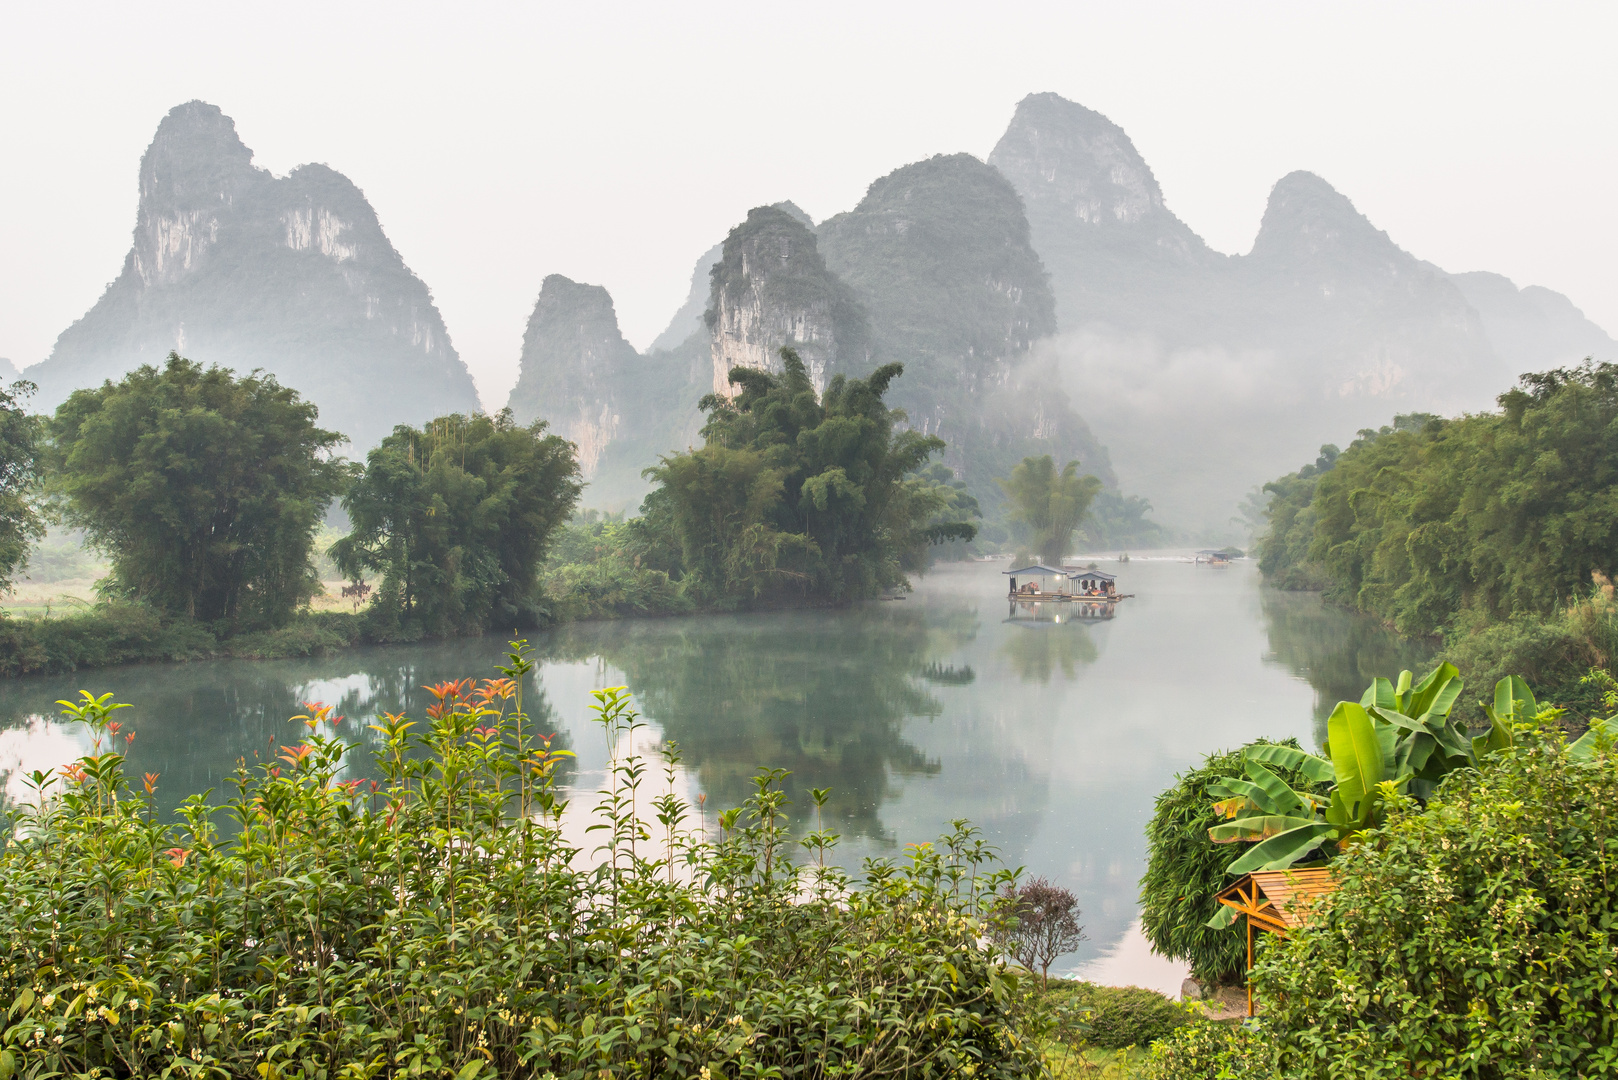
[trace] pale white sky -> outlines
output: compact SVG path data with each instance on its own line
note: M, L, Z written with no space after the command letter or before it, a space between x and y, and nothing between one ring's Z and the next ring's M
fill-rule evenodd
M121 266L134 222L138 161L163 113L181 101L202 97L231 115L259 164L282 174L304 161L325 161L362 187L406 261L430 286L488 407L500 406L515 379L522 331L543 277L554 272L609 288L627 338L644 348L682 301L694 259L755 205L790 197L819 220L852 206L875 177L935 152L989 153L1022 95L1049 89L1105 113L1129 133L1157 175L1170 207L1220 251L1249 249L1271 184L1297 167L1319 172L1405 248L1450 270L1487 269L1563 291L1608 331L1618 331L1618 215L1612 190L1618 170L1618 5L1586 3L917 3L710 4L382 3L0 3L0 354L23 366L46 357L57 334L86 311Z

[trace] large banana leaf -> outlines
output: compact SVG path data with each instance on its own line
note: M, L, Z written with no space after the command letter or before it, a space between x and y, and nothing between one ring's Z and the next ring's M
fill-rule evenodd
M1272 837L1299 827L1316 823L1320 820L1312 816L1292 815L1263 815L1244 818L1209 828L1209 838L1216 844L1243 841L1247 842L1267 840Z
M1316 849L1335 830L1331 824L1316 821L1276 835L1253 846L1227 868L1227 874L1238 875L1257 870L1284 869L1291 866Z
M1277 798L1258 783L1238 778L1226 778L1207 787L1206 792L1225 803L1234 798L1244 798L1265 814L1288 814L1298 809L1296 795L1287 787L1285 796Z
M1412 672L1406 669L1401 671L1395 693L1395 708L1404 712L1411 692Z
M1498 681L1495 688L1493 716L1508 722L1530 719L1538 712L1537 702L1526 681L1519 676L1511 675Z
M1398 698L1395 692L1393 683L1386 679L1378 677L1374 679L1362 697L1361 702L1362 707L1369 709L1378 708L1393 711L1398 711Z
M1255 784L1259 786L1281 813L1291 813L1302 814L1308 812L1308 803L1277 775L1263 764L1247 759L1244 763L1244 769Z
M1618 734L1618 724L1613 724L1615 717L1607 720L1593 720L1588 731L1568 747L1567 754L1570 759L1578 761L1587 761L1593 759L1601 748L1601 743L1605 742L1609 748L1613 745Z
M1302 773L1307 778L1317 783L1330 782L1336 775L1330 762L1296 748L1278 744L1257 744L1248 747L1243 751L1244 757L1248 760L1277 766Z
M1237 917L1238 913L1235 908L1220 903L1219 910L1204 925L1212 929L1222 929L1232 924Z
M1336 792L1340 793L1354 828L1363 828L1370 819L1373 792L1384 777L1385 766L1376 728L1364 707L1348 702L1340 702L1328 718L1328 742L1337 780Z
M1459 680L1459 670L1447 662L1439 665L1410 691L1410 699L1400 711L1414 717L1420 717L1433 710L1441 696L1449 692L1450 684ZM1451 705L1461 690L1458 686L1448 695Z

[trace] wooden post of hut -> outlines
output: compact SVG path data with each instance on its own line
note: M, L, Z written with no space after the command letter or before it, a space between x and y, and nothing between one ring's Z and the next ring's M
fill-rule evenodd
M1336 891L1338 882L1331 868L1306 869L1254 872L1246 874L1216 895L1217 901L1245 916L1247 945L1247 1001L1249 1018L1255 1015L1251 975L1254 964L1254 930L1263 929L1285 938L1291 929L1301 925L1310 904L1320 897Z

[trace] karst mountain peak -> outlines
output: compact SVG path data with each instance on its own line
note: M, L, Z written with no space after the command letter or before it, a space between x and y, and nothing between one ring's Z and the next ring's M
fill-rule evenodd
M282 178L258 167L230 117L214 104L190 100L165 115L139 165L139 202L132 244L121 273L87 314L62 333L48 359L29 368L26 375L40 385L39 404L51 408L75 389L117 377L143 363L158 363L170 351L244 372L260 367L318 404L323 425L343 433L363 450L400 423L413 423L444 412L481 410L475 389L426 286L406 266L359 187L326 164L301 165Z

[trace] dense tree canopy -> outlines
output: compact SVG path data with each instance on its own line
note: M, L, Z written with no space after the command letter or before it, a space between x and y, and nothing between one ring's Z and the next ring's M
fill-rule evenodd
M505 409L495 417L448 415L416 429L401 425L368 455L365 471L342 500L354 529L331 550L342 572L354 577L377 571L384 576L374 604L375 630L385 636L474 632L490 627L531 624L541 613L537 578L552 533L572 514L582 487L572 444L547 432L542 420L523 429Z
M645 532L672 536L688 586L710 602L734 602L786 596L846 603L906 583L905 573L923 568L930 544L973 536L962 491L918 472L945 443L912 430L895 430L898 417L884 402L884 394L903 369L898 363L883 366L864 379L834 378L822 396L817 396L798 354L786 347L781 375L737 367L729 376L741 389L734 401L710 394L701 404L708 415L704 448L663 458L648 474L660 484L645 505Z
M1055 566L1066 553L1074 532L1083 520L1092 502L1102 489L1102 481L1093 475L1079 476L1079 461L1069 461L1059 473L1050 455L1026 458L1012 470L1010 478L998 481L1011 503L1015 520L1027 529L1027 539L1043 562Z
M1446 420L1424 415L1406 416L1380 431L1365 430L1349 448L1307 477L1300 472L1269 485L1275 494L1262 559L1265 571L1302 578L1323 576L1332 596L1389 620L1406 633L1423 634L1554 612L1591 587L1593 572L1609 577L1618 567L1618 366L1602 363L1525 376L1520 387L1500 396L1500 412Z
M230 630L282 623L320 587L310 560L314 534L329 503L341 490L350 472L331 451L344 437L315 427L317 408L266 374L237 378L231 370L204 366L171 353L162 370L146 364L117 382L74 392L49 422L54 489L62 498L67 522L85 529L90 541L111 556L113 589L122 596L191 620L225 623Z
M31 543L43 536L43 524L34 497L40 474L39 447L40 419L24 410L23 401L33 390L33 384L20 380L9 389L0 386L0 591L8 590L14 574L27 562Z

